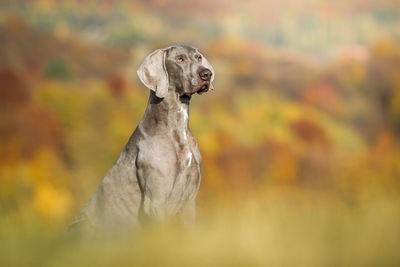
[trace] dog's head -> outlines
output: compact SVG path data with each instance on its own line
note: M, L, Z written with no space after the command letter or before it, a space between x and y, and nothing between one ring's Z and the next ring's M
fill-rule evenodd
M196 93L200 94L206 92L210 89L213 89L212 84L215 74L213 69L208 61L196 48L185 45L174 45L162 49L158 49L146 57L138 69L137 74L144 85L154 91L157 97L163 98L167 95L168 89L171 84L171 88L175 88L176 92L181 96L190 96Z

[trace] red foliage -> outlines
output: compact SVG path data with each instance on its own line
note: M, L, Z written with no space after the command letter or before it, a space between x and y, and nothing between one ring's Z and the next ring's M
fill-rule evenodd
M126 83L124 79L120 74L115 73L108 77L107 82L109 88L113 96L117 97L117 98L122 96L124 94L126 87Z
M304 90L301 96L302 101L306 103L306 104L310 104L330 111L334 110L337 105L339 100L338 95L334 87L330 83L318 82L320 83L315 83L308 87Z
M0 109L5 109L17 107L24 105L28 103L31 97L31 93L26 82L15 72L10 69L0 67Z
M325 132L322 127L321 127L314 122L307 119L301 119L292 123L291 126L292 131L301 139L307 143L312 144L316 144L320 145L329 146L330 142Z

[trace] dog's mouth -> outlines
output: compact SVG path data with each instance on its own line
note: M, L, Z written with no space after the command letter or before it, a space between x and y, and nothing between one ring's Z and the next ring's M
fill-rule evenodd
M210 89L210 84L209 82L205 82L200 88L197 92L198 94L202 94L206 92Z
M192 95L196 94L202 94L210 90L210 89L213 90L213 89L209 82L204 82L196 91L188 92L186 92L181 95L180 96L181 100L190 100Z

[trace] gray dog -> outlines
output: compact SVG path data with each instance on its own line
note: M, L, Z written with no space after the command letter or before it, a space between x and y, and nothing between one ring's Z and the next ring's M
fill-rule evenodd
M191 96L196 93L200 94L213 88L211 83L214 78L214 70L205 57L199 53L197 49L187 45L174 45L162 49L158 49L146 57L137 72L142 83L151 90L147 107L143 117L124 148L116 162L108 172L95 193L70 228L82 227L94 230L119 229L123 226L133 227L140 225L145 218L161 221L173 217L179 217L185 224L194 221L195 211L195 200L200 184L202 159L195 139L188 126L189 106Z

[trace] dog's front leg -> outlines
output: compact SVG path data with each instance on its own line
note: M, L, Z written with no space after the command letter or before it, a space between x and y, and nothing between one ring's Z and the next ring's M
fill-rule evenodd
M172 189L174 180L172 179L173 175L168 172L168 168L164 168L163 164L155 164L155 161L150 161L139 155L137 159L137 177L141 192L141 200L140 219L148 219L156 221L164 221L173 214L172 207L169 206L168 199Z

